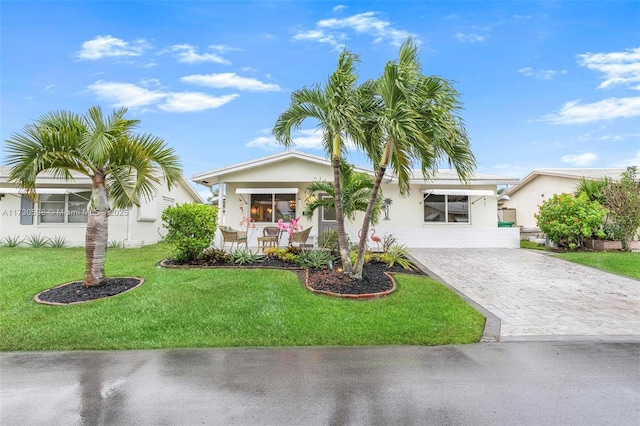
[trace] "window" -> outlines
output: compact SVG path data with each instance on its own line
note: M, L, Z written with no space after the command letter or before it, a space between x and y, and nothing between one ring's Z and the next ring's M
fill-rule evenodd
M323 222L330 221L336 221L337 217L335 207L324 207L324 205L321 209L322 219ZM327 196L323 196L323 198L332 198L328 196Z
M40 197L40 208L39 223L45 224L52 223L87 223L87 212L86 208L92 192L81 192L83 193L61 194L42 194Z
M271 194L251 194L251 198L250 202L251 208L251 219L255 222L276 222L281 219L287 222L295 218L296 202L296 194L282 194L275 193Z
M30 197L26 195L22 195L21 198L20 225L33 225L33 201Z
M469 200L467 195L439 195L425 194L424 199L424 222L431 223L469 223Z

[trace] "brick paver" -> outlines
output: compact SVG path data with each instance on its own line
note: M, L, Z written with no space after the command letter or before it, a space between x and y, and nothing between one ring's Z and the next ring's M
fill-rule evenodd
M640 281L608 273L555 258L542 252L520 249L411 249L411 253L417 260L447 283L501 319L500 340L523 336L640 336Z

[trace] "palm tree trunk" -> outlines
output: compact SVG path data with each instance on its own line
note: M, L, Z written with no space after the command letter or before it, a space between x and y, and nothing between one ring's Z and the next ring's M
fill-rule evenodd
M91 209L89 215L87 225L85 246L86 244L86 261L85 276L83 286L97 286L106 284L106 279L104 271L108 236L108 213Z
M338 237L338 244L343 270L346 273L350 275L352 270L352 266L349 253L344 222L340 177L340 161L339 150L337 155L334 147L334 152L332 156L332 160L334 179L335 200L334 200L336 212L337 229ZM335 138L339 138L339 134L333 137Z
M369 227L374 207L385 172L388 164L393 143L393 140L388 139L383 156L376 174L376 176L370 199L363 219L363 224L361 229L356 261L353 266L352 277L358 279L362 278L362 274L366 248L366 241L368 237Z
M103 176L92 176L93 186L92 199L88 207L88 217L85 242L86 258L85 277L83 283L84 286L97 286L106 284L106 279L104 271L105 266L106 252L108 241L108 222L109 208Z
M369 227L376 199L378 195L382 180L386 171L386 167L381 166L376 173L376 176L370 199L365 213L361 230L356 260L353 266L353 270L352 277L358 279L362 278L362 274L366 249L366 241L368 237Z

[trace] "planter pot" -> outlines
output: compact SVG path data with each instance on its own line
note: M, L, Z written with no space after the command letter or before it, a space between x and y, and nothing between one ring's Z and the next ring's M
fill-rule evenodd
M617 240L602 240L587 239L585 242L585 248L596 251L621 250L622 248L622 242ZM636 250L640 249L640 241L631 241L630 246L631 250Z

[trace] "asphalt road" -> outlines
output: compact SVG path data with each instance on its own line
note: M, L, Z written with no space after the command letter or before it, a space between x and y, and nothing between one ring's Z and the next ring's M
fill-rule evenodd
M431 347L198 349L190 350L11 353L0 354L0 422L4 425L411 425L640 425L640 342L564 342L513 342Z

